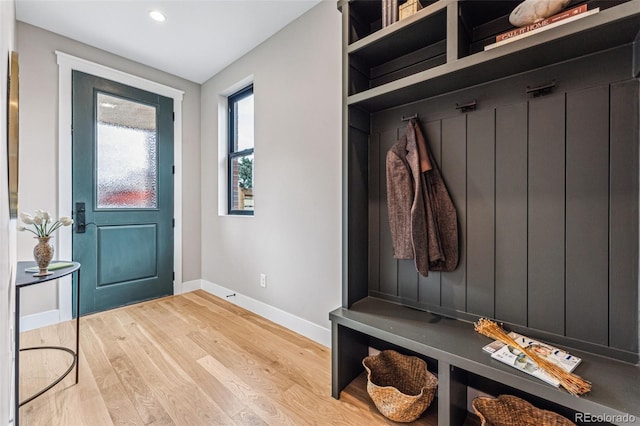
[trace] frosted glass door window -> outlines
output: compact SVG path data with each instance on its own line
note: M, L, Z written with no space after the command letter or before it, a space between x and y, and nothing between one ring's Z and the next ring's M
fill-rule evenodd
M101 93L97 93L97 133L96 138L97 172L97 208L107 209L114 208L157 208L158 171L157 162L157 140L156 107Z

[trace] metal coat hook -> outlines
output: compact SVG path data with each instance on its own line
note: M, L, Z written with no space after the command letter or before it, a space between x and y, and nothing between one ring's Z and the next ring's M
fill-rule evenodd
M529 86L527 86L526 91L527 94L531 94L534 96L532 97L537 97L545 95L551 93L551 92L556 85L556 80L552 80L550 83L544 84L533 88Z
M418 114L416 113L414 114L406 117L404 116L401 117L401 121L408 121L412 119L416 119L418 118Z
M475 99L471 101L461 105L460 104L456 104L456 109L459 109L462 113L467 112L475 110L477 107L477 99L476 101Z

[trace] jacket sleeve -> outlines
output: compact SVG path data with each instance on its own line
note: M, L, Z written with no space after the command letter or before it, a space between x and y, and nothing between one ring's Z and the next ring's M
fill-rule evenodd
M387 201L393 248L393 256L397 259L414 259L414 253L411 235L411 211L414 189L410 170L403 160L392 150L387 153L386 162L386 171Z

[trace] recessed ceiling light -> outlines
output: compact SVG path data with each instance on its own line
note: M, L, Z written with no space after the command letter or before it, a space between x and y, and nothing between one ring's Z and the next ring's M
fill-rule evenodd
M154 20L160 22L164 22L166 19L165 15L162 12L155 10L149 12L150 17Z

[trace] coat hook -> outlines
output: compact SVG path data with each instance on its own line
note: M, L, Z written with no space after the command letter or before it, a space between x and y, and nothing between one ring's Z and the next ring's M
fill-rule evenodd
M475 110L477 107L477 99L476 101L475 99L471 101L461 105L460 104L456 104L456 109L459 109L462 113L467 112Z
M401 121L408 121L412 119L416 119L418 118L418 114L416 113L414 114L406 117L404 116L401 117Z
M533 88L529 86L527 86L526 91L527 94L531 94L534 96L532 97L537 97L545 95L551 93L551 92L556 85L556 80L552 80L550 83L544 84Z

